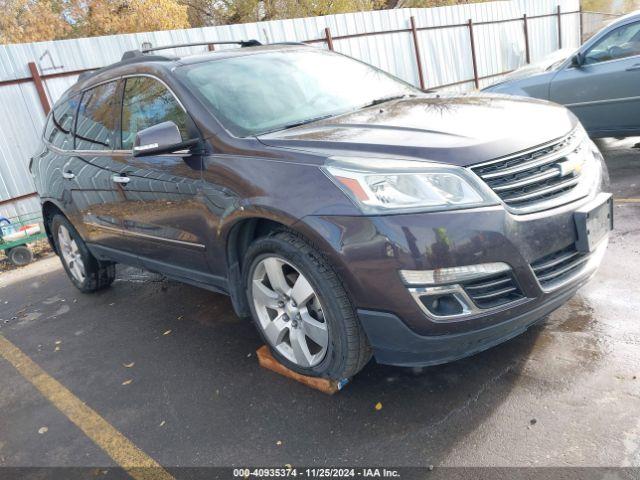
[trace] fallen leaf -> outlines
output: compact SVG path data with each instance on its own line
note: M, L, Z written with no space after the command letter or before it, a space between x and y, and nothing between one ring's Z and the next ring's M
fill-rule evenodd
M177 320L182 320L184 317L181 315L177 317Z
M160 424L159 426L161 427L165 425L166 422L163 420Z
M124 364L123 363L123 367L128 368L132 368L135 364L135 362L130 362L132 363Z
M42 427L38 430L39 435L40 434L43 434L47 432L48 430L49 429L45 426L44 426Z
M56 340L55 343L55 345L60 345L62 343L61 340Z
M376 403L375 407L374 407L376 411L380 411L382 408L382 404L383 403L379 402L377 403Z
M165 335L165 336L170 334L171 332L171 330L168 330L164 332L163 335Z
M56 346L54 350L55 351L60 351L60 346Z
M122 383L123 387L124 386L128 385L132 383L132 379L129 379L123 382Z

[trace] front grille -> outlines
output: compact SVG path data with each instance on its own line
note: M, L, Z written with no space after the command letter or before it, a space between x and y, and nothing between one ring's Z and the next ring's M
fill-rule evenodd
M496 160L471 168L507 205L515 209L532 206L540 202L558 197L571 191L579 182L579 171L563 171L561 163L567 160L567 155L577 150L570 149L575 143L577 134L574 132L560 140L543 147L507 158Z
M524 298L520 290L511 273L507 272L498 274L491 277L487 277L471 282L465 282L463 286L467 294L473 301L477 307L484 309L497 307Z
M563 249L541 258L532 263L531 266L540 284L543 288L547 288L568 278L579 270L589 258L588 254L582 253L577 251L574 245L572 245Z

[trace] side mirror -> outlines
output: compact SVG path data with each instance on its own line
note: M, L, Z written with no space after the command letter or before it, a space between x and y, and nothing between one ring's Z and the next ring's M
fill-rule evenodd
M138 157L168 154L190 149L199 143L199 139L194 139L183 141L179 130L176 124L172 121L165 121L137 132L134 143L133 152L133 157Z
M572 58L571 65L571 66L577 68L581 68L584 64L584 59L583 55L584 54L578 53Z

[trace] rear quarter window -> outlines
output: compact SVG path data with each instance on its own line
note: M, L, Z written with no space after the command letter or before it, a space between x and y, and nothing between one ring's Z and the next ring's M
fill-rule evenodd
M48 119L44 134L45 141L54 146L63 150L69 150L73 149L73 126L75 114L78 106L79 97L74 97L61 103L54 108Z

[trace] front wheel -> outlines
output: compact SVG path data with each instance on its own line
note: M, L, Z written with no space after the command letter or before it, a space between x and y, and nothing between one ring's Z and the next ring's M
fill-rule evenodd
M276 358L287 367L299 373L338 380L351 377L367 363L371 356L370 348L363 330L358 321L355 311L339 278L323 257L303 239L291 232L281 232L271 236L258 239L249 248L245 257L243 272L249 302L253 318L260 333Z
M100 262L93 256L76 230L63 215L55 215L50 224L55 243L65 271L73 284L84 293L90 293L108 287L115 280L115 267L114 263Z

